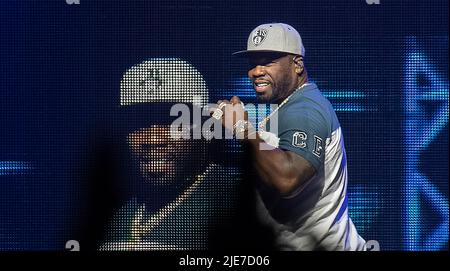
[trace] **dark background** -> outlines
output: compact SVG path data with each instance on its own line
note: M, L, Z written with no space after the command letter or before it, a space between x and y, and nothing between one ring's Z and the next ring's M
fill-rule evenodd
M103 188L114 195L114 188L103 182L93 183L89 171L91 156L96 149L92 145L99 123L110 122L119 103L119 88L122 75L130 67L152 57L176 57L188 61L202 73L210 91L210 102L238 94L247 102L253 102L252 94L245 82L245 62L230 56L232 52L244 49L249 32L259 24L270 22L285 22L295 27L301 34L306 50L306 66L310 75L336 108L345 136L348 160L351 217L365 240L379 240L382 250L448 250L448 111L440 118L445 123L426 149L420 149L418 168L436 189L426 193L420 193L416 210L409 205L405 194L417 192L407 190L407 184L415 181L407 178L409 151L415 150L405 145L409 138L424 131L405 132L405 124L410 116L405 113L405 87L411 85L441 93L444 99L429 102L418 115L424 121L437 112L436 108L448 102L448 0L392 1L380 0L380 4L367 5L364 0L338 1L88 1L81 0L79 5L67 5L65 0L43 1L22 1L2 0L0 5L0 250L63 250L67 240L84 238L85 228L91 218L93 206L105 197L95 193ZM409 54L424 54L428 60L428 67L414 78L404 76ZM2 161L15 161L28 166L12 170ZM439 225L447 225L446 229L433 234ZM363 98L350 95L351 90L363 94ZM444 200L423 196L441 194ZM432 236L433 242L425 242L426 236ZM406 219L412 212L417 219ZM236 142L230 142L231 148L237 148ZM435 80L442 83L436 87Z

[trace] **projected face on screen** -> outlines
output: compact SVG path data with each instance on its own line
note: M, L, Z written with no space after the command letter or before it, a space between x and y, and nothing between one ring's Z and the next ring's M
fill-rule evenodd
M197 156L198 151L195 150L196 143L192 140L182 139L172 139L170 136L170 125L152 125L151 127L138 129L128 134L127 139L127 143L132 154L133 160L137 165L140 175L145 183L155 185L170 185L176 182L181 182L193 173L194 166L191 161L195 161L191 156Z
M127 121L131 123L138 119L146 120L145 122L135 126L126 136L126 142L134 163L135 173L140 181L139 185L150 186L167 190L181 190L202 170L205 151L205 143L185 137L181 139L175 139L171 137L170 126L172 119L170 112L170 105L181 103L200 105L208 102L208 92L204 81L200 73L191 65L184 60L168 58L157 58L148 60L134 66L127 70L122 79L120 93L120 104L123 109L132 110L137 107L145 108L145 112L137 110L135 115L130 115ZM164 104L169 106L162 108L158 107Z

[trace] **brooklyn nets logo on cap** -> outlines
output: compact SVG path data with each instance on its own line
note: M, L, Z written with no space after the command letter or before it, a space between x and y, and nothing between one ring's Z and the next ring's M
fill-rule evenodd
M269 30L261 28L256 30L255 30L252 36L252 40L254 45L257 46L262 43L265 39L267 35L268 31Z

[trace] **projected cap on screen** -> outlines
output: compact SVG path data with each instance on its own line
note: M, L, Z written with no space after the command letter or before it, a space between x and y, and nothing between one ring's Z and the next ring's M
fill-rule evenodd
M203 106L207 104L208 100L208 92L206 84L202 76L197 69L184 60L173 58L155 58L141 63L130 68L123 76L120 87L120 105L125 106L142 103L166 102L173 103L191 103L198 106Z

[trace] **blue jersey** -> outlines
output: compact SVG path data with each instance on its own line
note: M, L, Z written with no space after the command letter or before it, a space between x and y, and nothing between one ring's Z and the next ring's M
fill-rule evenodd
M270 188L262 184L257 188L258 200L257 204L259 216L263 223L270 226L276 233L276 246L282 250L365 250L365 241L359 236L354 225L348 215L347 180L347 163L342 132L338 119L330 103L321 93L315 84L308 83L289 97L288 102L277 111L278 131L269 130L260 132L260 137L270 145L283 150L294 152L308 161L316 170L316 174L308 182L303 184L288 196L281 196ZM268 125L274 127L273 119Z

